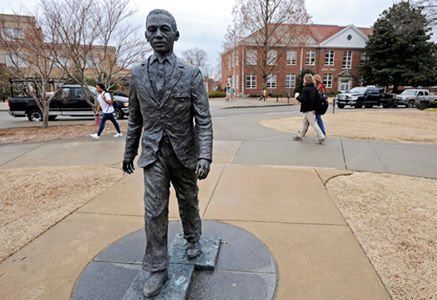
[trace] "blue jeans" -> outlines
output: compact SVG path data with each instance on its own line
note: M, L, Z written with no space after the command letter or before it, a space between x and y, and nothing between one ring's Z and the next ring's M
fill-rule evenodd
M316 117L318 125L323 133L325 136L326 134L324 124L323 122L320 114L316 114Z
M116 120L113 114L114 113L103 113L102 117L101 118L100 125L97 134L99 137L105 126L106 120L108 120L109 119L114 125L118 133L121 133L119 125Z

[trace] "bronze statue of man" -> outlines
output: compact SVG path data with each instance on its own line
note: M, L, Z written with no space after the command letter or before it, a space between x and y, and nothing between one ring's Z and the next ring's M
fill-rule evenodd
M178 40L179 34L174 17L166 10L156 9L149 13L146 20L146 38L154 50L153 54L138 66L132 69L129 96L129 116L123 167L126 173L131 174L135 168L133 162L141 140L142 148L137 165L144 169L145 199L145 229L147 242L143 265L147 277L143 290L145 296L150 297L158 294L168 277L168 260L167 243L169 188L171 183L175 189L185 238L187 242L186 254L191 260L201 253L199 242L201 234L201 223L198 205L198 192L197 179L203 179L207 177L212 159L212 147L213 133L209 105L200 70L178 59L173 52L174 42Z

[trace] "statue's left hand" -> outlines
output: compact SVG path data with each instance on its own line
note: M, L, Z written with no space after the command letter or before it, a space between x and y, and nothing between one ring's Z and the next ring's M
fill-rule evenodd
M210 161L209 161L205 159L199 159L197 163L196 172L196 174L198 179L201 180L206 178L209 172L210 168Z

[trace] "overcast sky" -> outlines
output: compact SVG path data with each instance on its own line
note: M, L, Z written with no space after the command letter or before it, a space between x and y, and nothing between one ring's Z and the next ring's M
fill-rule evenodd
M196 46L206 50L211 64L216 65L219 61L225 32L227 27L232 21L232 8L236 1L232 0L209 1L203 0L187 0L183 1L169 0L148 1L144 0L130 0L132 8L136 10L136 14L132 18L132 23L144 25L145 18L150 10L157 8L166 9L172 13L176 19L181 36L175 47L176 55L181 56L182 51ZM381 12L391 6L396 0L306 0L307 11L312 17L312 23L317 24L344 25L353 24L357 26L371 27ZM36 8L38 1L32 0L0 0L0 13L11 13L15 11L31 11ZM144 38L143 33L139 33L137 38ZM432 40L437 41L437 33Z

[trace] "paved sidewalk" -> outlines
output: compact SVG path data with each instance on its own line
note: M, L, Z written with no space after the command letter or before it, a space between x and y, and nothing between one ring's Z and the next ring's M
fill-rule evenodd
M288 166L287 160L281 165L261 160L257 163L241 161L246 146L239 141L223 141L215 141L214 155L215 161L208 179L200 183L200 208L203 219L227 222L247 230L263 241L272 253L278 265L279 275L277 299L391 299L362 249L327 193L324 184L330 177L349 173L349 171L320 168L303 168ZM68 299L76 281L83 269L92 258L113 242L143 226L142 172L137 170L133 175L127 175L117 183L27 245L0 265L0 299ZM30 167L68 165L104 164L119 168L124 142L105 135L100 141L82 139L22 145L5 145L0 148L0 168ZM177 205L172 192L170 208L170 220L178 220ZM290 147L307 147L307 152L316 145L295 144L288 140ZM264 156L262 151L257 158Z

